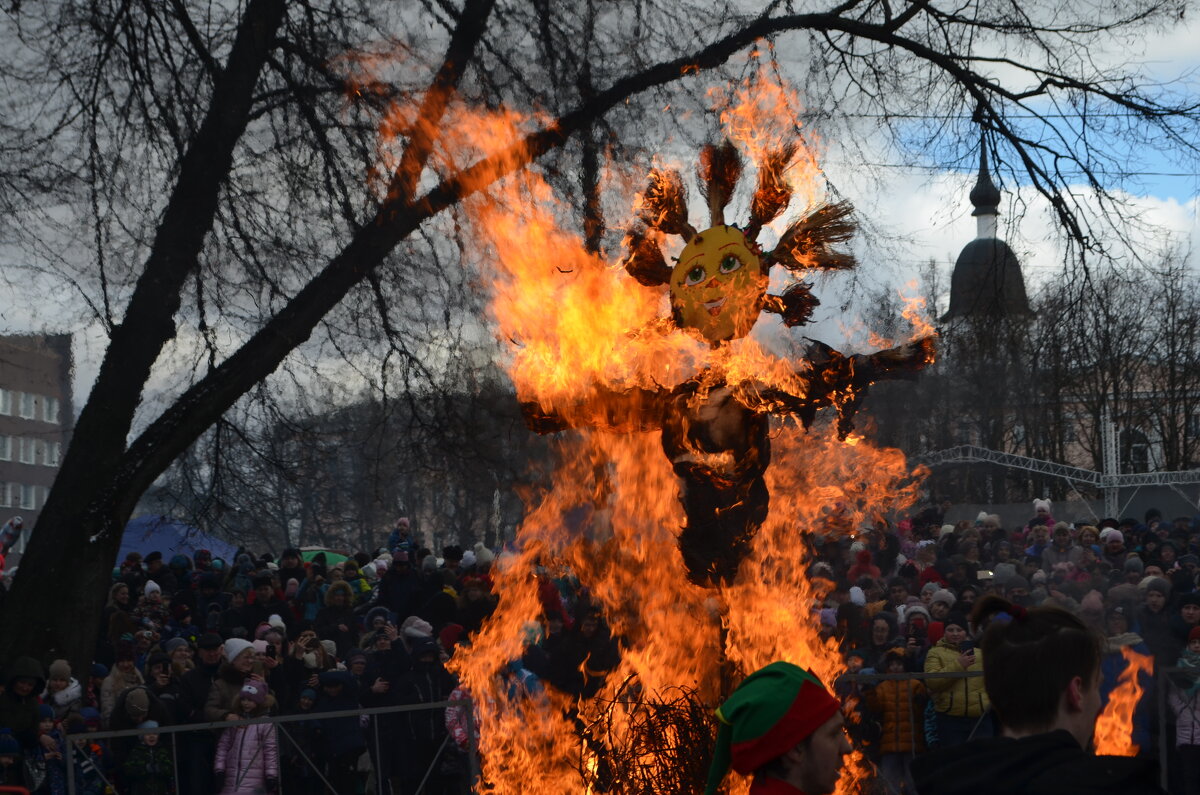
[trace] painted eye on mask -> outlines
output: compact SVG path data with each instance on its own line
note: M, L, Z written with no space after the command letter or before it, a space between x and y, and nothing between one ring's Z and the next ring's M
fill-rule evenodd
M697 285L704 281L706 276L706 272L704 266L695 266L686 273L685 280L685 284L691 286Z
M727 274L735 272L743 266L742 260L733 255L728 255L720 262L719 271L723 274Z

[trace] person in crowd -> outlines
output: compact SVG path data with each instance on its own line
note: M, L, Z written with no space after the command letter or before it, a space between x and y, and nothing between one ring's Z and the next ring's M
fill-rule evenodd
M122 639L117 644L114 665L101 686L101 704L100 709L103 723L107 726L117 702L118 697L124 690L144 683L143 677L135 663L135 650L132 640Z
M1139 586L1141 604L1135 612L1135 625L1140 628L1140 633L1155 658L1156 667L1166 667L1177 656L1179 647L1171 628L1170 613L1167 607L1171 592L1170 582L1162 578L1150 576L1143 579Z
M256 669L257 655L251 642L238 638L232 638L225 641L222 646L224 660L210 688L203 708L205 720L209 722L238 719L238 713L231 708L244 685L251 679L262 681L261 670Z
M992 736L991 720L988 714L989 702L982 676L928 679L926 685L933 699L936 714L937 734L941 747L951 747L974 739ZM925 673L959 673L985 670L983 655L971 638L968 620L963 614L955 613L945 617L942 637L930 649L926 657Z
M139 737L140 742L128 754L121 766L122 776L128 788L127 792L131 795L176 795L174 763L170 749L160 743L160 735L150 730L159 728L159 724L152 720L146 720L136 727L147 732Z
M4 688L0 696L0 727L6 727L20 744L24 753L30 752L39 744L38 727L40 721L39 694L45 690L45 677L41 665L34 659L27 657L19 657L7 668ZM42 747L47 747L47 743L41 742Z
M184 718L184 723L197 723L206 721L205 709L213 684L219 675L223 659L223 642L221 636L215 633L207 633L198 639L195 667L180 678L180 689L177 710ZM181 787L184 795L210 795L213 790L211 760L215 752L216 738L212 732L187 732L177 737Z
M1017 792L1027 795L1058 795L1078 793L1120 793L1124 795L1149 795L1163 792L1156 783L1154 763L1144 758L1096 756L1088 752L1100 707L1102 639L1076 616L1052 606L1027 609L990 594L979 601L974 614L978 624L986 626L980 646L989 661L984 673L985 688L1001 727L1001 736L930 752L913 760L913 777L920 795L998 795Z
M223 731L217 744L213 767L214 777L221 795L259 795L279 792L279 758L275 727L269 723L256 723L229 727ZM225 709L229 720L251 720L265 715L269 707L269 696L265 683L257 679L248 679L227 703ZM354 792L339 789L338 792Z
M13 734L11 729L5 727L0 729L0 786L14 788L10 791L29 791L35 785L30 779L28 770L24 763L24 752L21 744Z
M1171 626L1179 649L1185 645L1192 629L1200 625L1200 592L1181 593L1177 602L1177 611L1172 619Z
M718 710L719 729L704 795L716 795L730 768L742 776L753 776L751 791L757 795L825 795L835 791L844 757L852 751L845 733L840 703L813 674L791 663L775 661L744 679Z
M59 659L52 662L48 667L46 688L41 700L53 709L55 720L63 724L70 717L78 714L83 705L83 687L72 675L70 664L65 660Z
M926 687L918 680L906 678L886 680L866 691L866 702L881 718L880 747L881 756L880 770L889 794L917 793L908 769L915 755L925 750L923 730ZM901 648L892 648L883 657L884 673L898 675L906 672L906 651Z
M1200 795L1200 627L1195 627L1189 634L1188 643L1175 666L1181 670L1175 678L1168 693L1169 706L1175 719L1175 739L1181 765L1181 779L1184 795Z
M354 593L350 585L343 581L331 583L325 595L325 605L316 615L314 627L319 638L334 641L339 655L343 655L354 646L358 639L357 631L358 619L353 607Z
M319 690L313 710L319 733L318 758L323 764L325 777L336 792L354 792L356 785L356 762L366 748L366 735L357 717L337 717L323 718L320 713L329 712L352 711L360 708L358 697L358 682L350 671L332 670L323 672L318 677ZM403 753L404 748L397 748L398 753Z

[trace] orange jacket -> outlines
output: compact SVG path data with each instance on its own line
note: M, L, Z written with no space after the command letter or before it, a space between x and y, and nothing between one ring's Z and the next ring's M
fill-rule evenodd
M926 695L926 688L920 681L911 680L888 680L881 682L866 694L868 706L878 715L882 729L880 747L881 753L923 752L925 748L924 737L924 699Z

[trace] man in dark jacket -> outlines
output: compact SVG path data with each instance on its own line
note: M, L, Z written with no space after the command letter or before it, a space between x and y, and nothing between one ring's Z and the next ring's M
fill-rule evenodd
M434 792L447 785L445 768L434 763L446 734L445 709L427 709L400 714L400 791L405 795L417 792L417 787L428 771L427 784ZM430 704L448 700L457 685L454 675L447 671L441 661L437 641L432 638L419 638L412 644L412 667L395 685L397 702L403 704Z
M355 763L366 747L366 736L356 716L344 717L322 718L318 713L356 710L360 708L358 697L358 682L349 671L324 671L319 676L320 688L314 709L320 739L319 746L326 777L337 793L351 793L355 791Z
M384 606L402 620L417 613L422 603L422 580L412 567L408 551L400 551L393 554L391 565L382 579L376 592L375 604Z
M911 769L920 795L1000 795L1013 792L1028 795L1080 795L1098 793L1129 795L1160 795L1153 759L1093 755L1088 752L1101 704L1100 691L1101 639L1075 616L1057 608L1043 607L1027 611L996 596L987 596L977 605L974 624L988 624L981 645L985 660L985 689L1003 729L1001 737L973 741L916 758Z
M196 723L204 721L203 710L213 683L218 674L222 658L222 638L213 632L200 637L197 646L196 667L181 678L177 709L185 717L183 722ZM180 781L183 795L209 795L213 792L212 771L212 761L216 747L216 735L207 731L195 731L177 735L180 751L179 756L181 767Z

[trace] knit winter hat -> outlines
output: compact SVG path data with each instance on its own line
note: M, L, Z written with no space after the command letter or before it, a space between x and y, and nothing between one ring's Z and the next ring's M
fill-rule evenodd
M239 692L239 698L251 701L257 705L261 706L266 703L266 685L256 680L250 680L245 683Z
M48 704L43 703L38 705L38 717L39 721L48 719L53 720L55 716L53 708Z
M429 623L416 616L407 617L401 626L402 634L409 638L432 637L433 633L433 628Z
M840 703L814 675L791 663L774 662L747 677L716 712L720 725L705 791L706 795L715 795L729 768L748 776L768 762L781 756L809 736L839 711Z
M224 655L228 663L231 663L241 654L247 650L253 648L252 643L242 638L230 638L224 641Z
M952 608L957 601L957 598L952 591L943 588L936 591L931 598L931 603L936 602L943 602Z
M178 637L167 641L162 645L163 651L168 654L172 654L176 649L188 647L188 641L184 638Z
M148 597L153 593L161 595L162 589L157 583L151 580L147 582L144 588L144 595Z
M1051 501L1044 499L1035 499L1033 502L1033 507L1035 512L1042 508L1049 513L1051 510Z
M72 672L67 660L59 659L52 662L47 670L47 675L49 679L59 679L70 680Z
M1200 640L1200 626L1196 626L1191 629L1188 636L1188 642L1196 640Z
M299 693L299 698L307 698L311 700L315 701L317 697L317 692L312 688L305 688Z
M1145 579L1139 584L1139 588L1146 592L1154 591L1169 597L1171 589L1170 583L1166 579L1159 577L1150 577Z
M850 602L859 606L865 606L866 602L865 594L862 588L858 586L852 586L849 590Z

